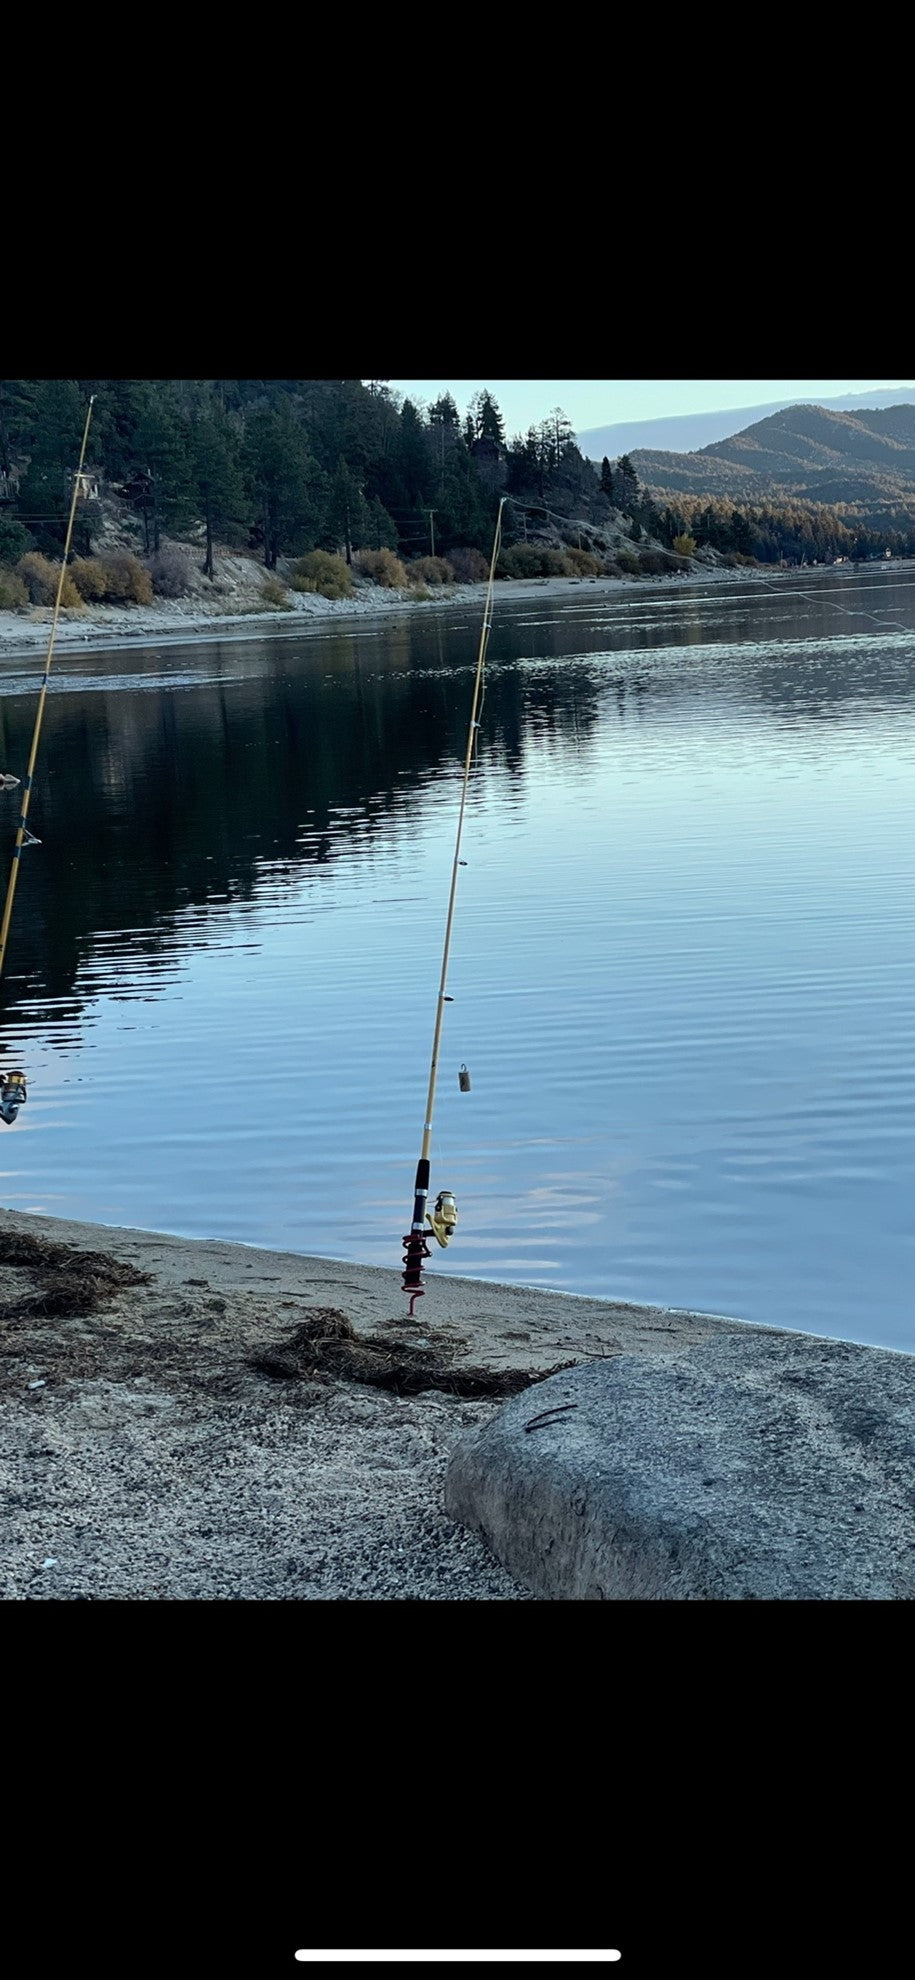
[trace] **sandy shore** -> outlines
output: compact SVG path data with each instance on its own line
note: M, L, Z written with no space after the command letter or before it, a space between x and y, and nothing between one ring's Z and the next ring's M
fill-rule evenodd
M278 611L233 608L232 600L200 598L156 602L154 607L89 605L81 613L61 613L55 640L55 653L108 646L205 639L250 638L278 631L288 632L325 622L376 619L407 612L418 614L465 605L480 613L486 592L483 584L451 585L421 600L411 590L386 590L365 582L352 599L331 601L311 594L289 593L290 609ZM783 573L710 567L689 575L632 579L592 578L553 578L499 581L494 589L495 604L538 598L570 598L587 594L620 600L645 593L646 588L687 589L713 582L756 580L762 584ZM0 611L0 657L15 657L45 650L53 616L50 608L34 608L27 612Z
M6 1600L534 1600L498 1566L481 1539L446 1517L443 1474L457 1440L504 1405L505 1390L564 1366L622 1352L671 1355L739 1322L430 1274L412 1329L398 1272L241 1246L0 1211L0 1490L5 1514L0 1593Z

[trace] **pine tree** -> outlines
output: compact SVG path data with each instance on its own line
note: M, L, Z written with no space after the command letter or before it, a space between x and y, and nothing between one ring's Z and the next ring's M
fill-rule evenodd
M273 570L282 551L293 549L299 553L315 548L324 525L329 489L328 480L309 451L306 434L288 403L280 403L275 410L257 411L248 421L245 434L244 461L249 489L261 516L265 566Z
M470 416L473 420L474 438L491 441L504 452L505 444L504 424L500 410L491 393L487 390L480 390L470 402Z
M203 571L211 580L214 576L213 553L214 529L226 534L228 528L240 522L247 508L241 469L239 441L225 416L214 404L211 410L203 412L190 422L188 444L195 496L202 510L206 529L206 547Z
M78 461L88 404L75 380L40 380L20 399L20 411L24 416L19 430L30 455L27 469L19 480L17 514L43 553L59 556L65 537L72 496L72 477ZM85 552L89 547L85 514L79 513L72 542L76 551Z
M365 543L368 527L368 513L363 492L346 461L341 454L332 482L327 512L326 527L329 539L328 546L334 550L342 539L344 546L346 563L351 566L353 546L359 547Z
M159 389L150 389L134 435L135 461L146 486L144 501L144 521L148 537L150 514L152 519L152 549L159 551L160 528L163 524L175 529L185 528L195 515L194 490L186 421L181 416L165 381L160 381Z

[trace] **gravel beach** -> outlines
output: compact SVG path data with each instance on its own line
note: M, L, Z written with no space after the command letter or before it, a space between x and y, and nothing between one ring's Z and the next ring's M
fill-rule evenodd
M667 1356L740 1323L431 1273L412 1328L397 1271L249 1247L0 1211L0 1479L5 1527L0 1593L6 1600L534 1600L500 1568L481 1539L447 1517L442 1497L445 1468L458 1440L501 1408L512 1382L534 1381L555 1369L623 1351Z

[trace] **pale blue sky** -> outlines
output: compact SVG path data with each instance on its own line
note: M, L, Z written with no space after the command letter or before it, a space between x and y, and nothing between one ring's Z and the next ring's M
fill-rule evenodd
M482 380L472 381L436 380L407 381L387 380L389 386L406 397L430 402L449 391L463 416L474 393L487 388L498 403L509 438L541 422L557 405L564 411L576 431L623 422L756 406L787 398L802 401L896 388L915 393L915 384L891 381L750 379L630 380Z

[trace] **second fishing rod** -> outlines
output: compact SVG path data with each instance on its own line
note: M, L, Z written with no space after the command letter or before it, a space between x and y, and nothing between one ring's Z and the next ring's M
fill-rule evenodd
M83 470L94 401L94 395L89 399L77 468L74 476L66 534L57 585L44 670L41 682L26 773L23 783L21 805L0 927L0 977L5 966L10 927L23 848L39 843L28 830L27 823L50 673L77 504L83 489ZM0 1118L11 1126L27 1098L26 1074L19 1066L0 1070ZM0 779L3 788L17 788L19 778L5 772Z

